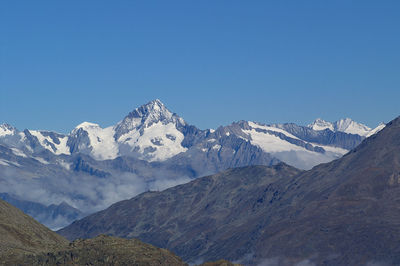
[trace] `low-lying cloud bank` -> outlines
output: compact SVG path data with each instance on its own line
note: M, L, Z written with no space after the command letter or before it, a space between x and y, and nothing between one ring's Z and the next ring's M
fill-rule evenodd
M79 210L85 214L89 214L106 208L114 203L125 199L129 199L145 191L160 191L170 187L189 182L191 179L187 177L180 177L176 178L164 177L161 172L155 179L149 180L130 173L124 173L120 175L102 178L94 176L77 174L64 177L59 177L55 178L49 177L27 178L18 176L18 173L9 170L1 174L0 180L0 193L6 193L28 201L37 202L46 205L66 203L71 206ZM57 229L65 226L72 222L71 220L66 217L59 215L50 220L39 215L36 218L43 223L53 229Z

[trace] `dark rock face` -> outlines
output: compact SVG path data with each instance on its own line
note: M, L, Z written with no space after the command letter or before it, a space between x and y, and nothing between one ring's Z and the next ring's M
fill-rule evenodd
M97 169L91 166L90 162L88 162L87 163L86 158L88 158L88 160L93 162L94 161L93 159L89 157L83 158L83 156L77 155L73 162L72 169L77 172L83 172L93 176L96 176L102 178L106 177L111 176L111 174L107 172Z
M44 149L41 145L37 137L33 136L28 129L25 129L23 132L25 136L29 147L35 152L39 152L44 150Z
M264 165L268 166L279 163L278 159L274 158L257 147L242 139L232 135L222 137L216 142L209 143L199 145L197 148L193 148L185 153L179 154L165 161L164 164L170 167L184 166L193 172L193 177L198 177L223 171L229 168L257 165ZM213 148L217 145L219 145L218 149Z
M87 132L81 128L79 128L71 134L69 138L68 137L67 145L69 148L71 153L76 153L80 152L83 153L90 153L91 150L90 145L90 140Z
M316 167L309 171L303 172L282 164L268 168L255 166L229 170L223 173L198 179L190 183L159 192L144 193L130 200L120 202L103 211L76 222L59 232L70 239L85 236L94 236L100 233L106 233L129 238L136 237L162 247L168 247L186 260L191 261L200 258L211 260L222 258L233 260L248 259L245 263L254 264L272 262L278 265L293 265L297 263L313 263L319 265L363 265L380 263L384 265L400 265L400 259L400 117L390 123L379 133L365 140L356 148L342 158Z

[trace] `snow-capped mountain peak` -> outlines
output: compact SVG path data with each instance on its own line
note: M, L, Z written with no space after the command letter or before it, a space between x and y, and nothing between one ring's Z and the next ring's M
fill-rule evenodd
M329 130L334 131L334 125L330 122L324 120L320 118L317 118L313 123L308 125L308 127L314 130L321 131L319 130L331 129Z
M312 123L307 126L314 130L319 131L323 130L328 129L334 132L342 132L350 134L354 134L366 137L370 136L376 133L382 129L386 125L382 122L377 128L372 129L365 125L357 122L349 118L341 119L332 123L319 118Z
M99 124L88 122L82 122L81 124L77 125L73 131L71 132L73 133L80 129L81 128L85 130L87 129L96 128L101 128Z
M115 130L115 139L117 140L123 135L133 130L139 130L147 128L151 126L160 122L165 125L171 123L177 126L183 126L187 123L176 114L169 111L163 103L158 99L156 99L148 103L137 108L131 112L120 122L116 125Z
M166 106L158 99L156 99L136 109L130 113L127 117L141 119L141 123L147 127L152 125L154 123L161 122L165 123L174 122L180 122L181 124L185 124L184 120L177 115L168 110Z
M366 136L371 130L371 128L367 127L367 126L360 123L356 122L349 118L344 118L346 119L342 119L335 122L335 130L338 131L347 133L352 134L357 134L362 136Z
M83 122L76 127L71 133L69 144L73 151L78 151L92 155L96 159L104 160L107 159L115 159L118 155L118 146L113 137L115 132L113 127L102 128L101 126L95 123L87 122Z
M161 119L162 118L169 118L173 115L159 99L155 99L146 104L143 105L135 109L130 115L132 115L136 117L147 117L152 116L152 117Z
M186 150L182 145L184 136L181 130L187 124L184 120L176 114L169 111L163 103L158 98L148 103L137 108L130 113L120 122L115 127L115 132L114 136L115 140L130 151L134 150L142 154L141 158L145 158L150 161L155 160L164 160Z
M0 127L0 137L8 135L12 135L16 133L17 129L12 126L8 124L1 124Z
M103 128L97 124L88 122L84 122L77 126L71 133L69 143L72 152L78 152L88 154L99 160L110 159L125 155L131 156L134 154L136 157L150 161L159 161L167 159L179 153L188 150L181 145L185 135L181 132L186 124L184 120L177 115L168 110L160 100L156 99L134 110L125 117L122 121L111 127Z
M374 134L384 127L384 124L372 129L349 118L342 119L335 122L331 122L318 118L306 128L294 125L268 125L243 121L214 131L210 130L200 130L193 126L189 125L180 117L168 109L158 98L133 110L120 122L113 126L103 128L98 123L84 122L75 127L68 135L60 134L53 132L33 130L25 130L21 132L7 124L0 125L0 143L5 143L9 146L23 151L32 156L47 150L56 155L70 155L80 153L91 156L97 160L111 160L121 156L133 157L148 161L163 161L185 152L195 147L203 152L218 149L228 142L234 141L238 139L245 140L252 145L277 158L283 160L293 155L293 151L300 152L301 156L314 156L320 158L322 154L328 156L342 155L356 143L364 138ZM337 133L343 138L343 133L348 133L355 136L348 136L353 142L330 147L331 142L321 142L321 139L328 138ZM305 163L301 162L296 166L303 167ZM236 154L237 150L231 150L232 154ZM221 137L222 142L218 143ZM223 148L222 152L227 152Z

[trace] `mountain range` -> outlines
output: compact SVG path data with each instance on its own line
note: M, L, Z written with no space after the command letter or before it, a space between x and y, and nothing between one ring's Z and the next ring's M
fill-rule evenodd
M371 136L383 128L384 123L373 129L347 118L331 123L318 119L308 126L302 126L291 123L283 124L266 124L248 121L235 122L227 126L203 130L189 124L178 115L168 110L160 100L154 100L132 111L114 126L103 128L94 123L86 122L80 124L68 134L39 130L19 130L8 124L1 124L0 129L0 195L51 228L56 229L64 226L76 219L105 208L117 201L126 199L148 190L161 190L179 184L185 183L201 176L212 174L231 168L255 165L264 165L269 166L283 162L301 169L309 169L318 164L328 162L341 157L367 137Z
M199 178L188 183L161 191L146 192L130 199L116 203L105 210L88 216L59 231L60 234L70 239L106 234L127 238L134 237L171 250L187 261L211 260L222 257L249 265L400 265L400 116L379 132L369 137L341 158L317 166L310 170L299 170L282 162L272 166L250 166L232 169L217 174Z

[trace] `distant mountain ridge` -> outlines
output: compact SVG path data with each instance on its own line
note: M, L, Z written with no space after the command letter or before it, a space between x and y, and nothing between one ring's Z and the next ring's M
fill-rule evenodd
M196 144L221 138L221 135L216 136L215 131L211 129L201 130L186 123L182 118L168 110L162 102L157 99L137 108L126 116L123 120L111 127L103 128L94 123L84 122L79 125L67 135L47 131L29 130L19 131L15 128L7 124L0 125L0 143L13 148L20 155L25 155L37 154L44 151L49 151L55 155L68 155L79 153L86 154L97 160L103 160L114 159L120 156L127 156L149 161L164 161L177 155L186 152ZM325 149L317 144L342 148L348 150L354 147L365 137L373 134L383 128L384 123L373 129L347 118L333 123L318 119L308 126L320 138L308 139L294 130L293 126L303 130L307 128L293 124L275 124L269 125L247 121L243 121L219 128L227 134L232 134L238 137L254 143L266 153L275 153L277 145L281 147L279 151L289 151L296 150L295 147L290 147L287 142L306 149L296 149L324 153ZM328 141L324 140L324 134L319 132L328 129L334 134L343 133L357 135L361 137L344 135L348 139L354 140L351 144L345 143L339 139ZM347 151L341 150L335 150L337 157L342 155ZM265 133L261 138L261 143L255 139L260 137L258 133ZM301 165L294 165L301 168L310 167ZM251 134L253 129L255 134Z
M315 130L309 127L292 124L265 124L248 121L241 121L213 129L202 130L188 123L178 115L172 112L159 100L154 100L133 110L114 126L103 128L98 124L86 122L80 124L68 134L60 134L55 132L25 129L21 131L7 124L0 125L0 193L6 193L25 202L26 206L32 206L30 202L39 203L45 206L58 205L63 202L84 213L100 210L119 200L125 199L147 190L160 190L189 181L198 177L219 172L230 168L254 165L264 165L268 166L283 162L302 169L309 169L320 163L324 163L339 158L361 142L365 136L327 129ZM42 217L53 217L52 210L44 208L37 208L47 212L40 214L35 212L34 217L55 229L54 223L64 225L73 221L69 214L64 213L65 221L49 221Z
M17 198L6 193L0 193L0 199L4 200L23 211L25 213L33 217L37 217L43 223L47 224L54 229L61 228L64 223L58 224L57 223L59 216L62 220L65 218L72 221L84 217L83 213L64 202L57 205L53 204L48 206L35 202L23 200Z
M308 125L308 127L314 130L318 131L328 129L334 132L342 132L350 134L354 134L366 137L370 136L376 133L382 129L385 125L384 123L380 123L376 128L372 129L360 123L356 122L349 118L341 119L335 122L328 122L318 117L313 123Z

